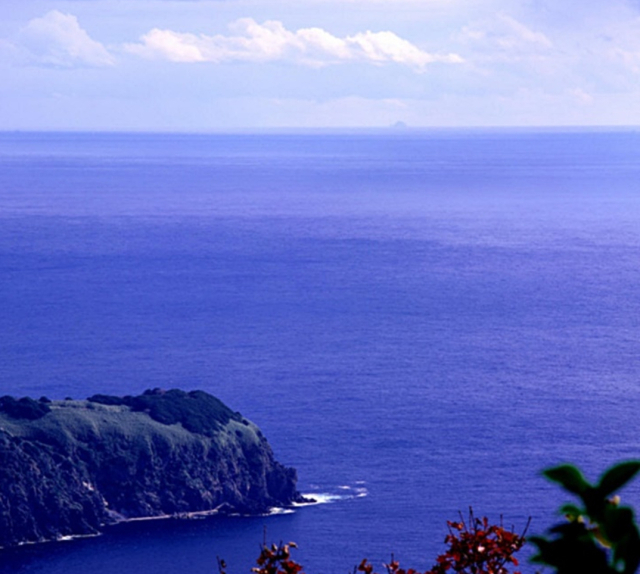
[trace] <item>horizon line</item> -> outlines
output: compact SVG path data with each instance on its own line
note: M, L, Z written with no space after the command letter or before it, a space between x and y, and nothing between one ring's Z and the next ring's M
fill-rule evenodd
M216 128L199 130L183 129L137 128L28 128L0 129L0 135L31 134L68 134L87 135L94 134L167 135L216 135L309 134L339 134L378 133L388 135L415 134L433 132L571 132L603 132L640 131L640 124L615 125L537 125L533 126L521 125L452 126L410 126L402 123L402 125L355 127L334 126L330 127L250 127Z

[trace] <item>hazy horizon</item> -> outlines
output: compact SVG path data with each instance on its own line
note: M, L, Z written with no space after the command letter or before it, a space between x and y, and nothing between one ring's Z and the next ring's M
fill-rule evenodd
M415 129L501 127L617 127L640 125L640 4L635 0L613 0L609 2L471 0L302 0L295 2L271 0L27 0L0 4L0 131L84 131L207 132L274 129L378 129L403 124Z

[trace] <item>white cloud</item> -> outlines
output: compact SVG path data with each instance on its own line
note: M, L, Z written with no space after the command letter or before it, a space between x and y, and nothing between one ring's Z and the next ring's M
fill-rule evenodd
M593 39L589 45L591 61L600 54L606 59L603 65L609 72L620 66L623 74L631 72L635 75L640 73L640 18L632 17L622 21L609 23L599 31L598 36ZM637 83L637 78L633 77L632 81Z
M286 60L312 66L323 66L340 62L357 61L379 64L394 63L407 65L420 71L433 62L460 63L463 59L455 54L433 54L422 50L410 42L389 31L375 32L369 31L342 38L335 36L321 28L304 28L293 31L287 30L281 22L273 20L260 24L250 18L242 18L229 25L231 35L197 35L155 28L143 36L140 43L124 45L126 51L147 58L157 58L177 62L209 62L242 61L259 62Z
M569 95L574 97L575 101L581 104L589 105L594 102L594 97L589 93L580 88L575 88L568 91Z
M622 63L625 70L629 71L635 74L640 73L640 50L633 51L620 48L613 48L606 52L606 54L610 60L616 63Z
M92 39L85 30L81 28L76 17L72 15L53 10L42 17L33 19L18 33L11 43L15 52L20 55L21 59L31 64L58 67L73 67L82 66L95 67L110 66L114 64L114 59L102 44Z
M473 44L475 49L482 49L489 52L499 53L503 57L510 59L516 59L524 54L528 54L544 52L553 47L553 43L544 33L533 30L514 18L504 13L498 13L493 18L473 23L463 28L460 37L463 41Z
M162 30L155 28L141 38L144 44L126 44L125 49L130 52L144 57L153 58L153 57L162 58L176 62L198 62L205 61L205 57L199 45L199 40L197 36L190 34L180 34L167 30Z

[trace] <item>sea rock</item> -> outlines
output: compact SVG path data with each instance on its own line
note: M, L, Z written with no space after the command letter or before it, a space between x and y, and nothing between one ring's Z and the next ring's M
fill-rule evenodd
M221 510L225 512L260 513L277 506L289 506L302 499L296 488L296 471L277 462L267 441L257 427L214 397L201 391L162 391L157 389L136 397L114 397L98 395L82 401L58 401L0 398L0 547L59 539L67 536L97 534L106 525L123 520L146 517L177 516L187 513Z

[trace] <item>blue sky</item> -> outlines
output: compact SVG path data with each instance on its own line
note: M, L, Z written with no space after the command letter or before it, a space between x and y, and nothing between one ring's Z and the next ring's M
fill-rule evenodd
M243 128L384 127L400 122L416 127L640 125L640 1L632 0L253 0L1 0L0 5L0 130L27 129L206 131Z

